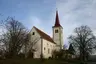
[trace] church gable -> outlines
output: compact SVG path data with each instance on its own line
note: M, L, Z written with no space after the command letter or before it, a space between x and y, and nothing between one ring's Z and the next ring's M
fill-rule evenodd
M33 27L31 31L30 32L31 38L35 39L39 39L40 38L40 34L38 33L34 27Z
M45 33L34 26L33 28L35 29L39 36L40 37L44 38L45 40L50 41L50 42L55 44L55 43L51 37ZM31 33L34 34L34 33L35 32Z

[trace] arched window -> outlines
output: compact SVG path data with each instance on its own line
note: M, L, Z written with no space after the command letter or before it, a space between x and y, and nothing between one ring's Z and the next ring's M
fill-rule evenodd
M56 28L55 33L58 33L58 30Z
M46 50L46 48L44 46L44 50Z
M35 35L35 32L33 32L32 35Z
M50 49L48 47L48 55L50 53Z

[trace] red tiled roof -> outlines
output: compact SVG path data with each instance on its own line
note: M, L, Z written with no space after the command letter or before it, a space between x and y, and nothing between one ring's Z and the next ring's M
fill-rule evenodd
M34 27L38 33L39 33L41 37L55 44L55 43L51 37L42 31L35 27Z
M56 16L55 23L54 27L60 27L61 26L59 20L58 11L56 11Z

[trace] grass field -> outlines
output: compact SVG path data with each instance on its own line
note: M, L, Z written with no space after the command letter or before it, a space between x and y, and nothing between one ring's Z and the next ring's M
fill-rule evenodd
M40 59L8 59L4 60L0 60L0 64L68 64L68 62L64 62L59 60L45 60L41 61Z
M58 60L54 59L53 60L51 59L47 60L43 60L43 61L39 59L8 59L4 60L0 60L0 64L84 64L76 61L75 62L71 62L62 60ZM88 62L87 64L96 64L95 62L93 63L89 62L91 63Z

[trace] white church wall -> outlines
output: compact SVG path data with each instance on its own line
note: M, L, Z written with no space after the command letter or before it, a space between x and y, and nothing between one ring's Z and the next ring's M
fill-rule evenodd
M62 50L64 45L63 36L63 29L61 29L61 40Z
M60 31L59 30L58 26L57 28L53 29L53 39L56 43L58 45L60 44L57 42L60 42L60 39L58 39L59 35L58 33L55 33L55 29L56 30Z
M44 58L47 58L52 57L52 53L54 49L55 51L55 44L47 40L43 39L43 54Z
M37 50L34 52L34 58L40 58L41 52L41 48L40 44L41 46L41 41L40 36L37 31L33 28L32 29L30 33L31 35L31 40L33 44L34 42L33 47L33 49ZM34 36L33 34L34 31ZM37 43L34 43L35 42ZM31 46L31 45L30 44L30 46Z
M30 33L31 35L32 40L39 39L40 37L40 36L37 31L36 31L34 27L33 27ZM34 31L34 36L33 34Z
M37 51L34 52L34 58L40 58L41 52L41 38L34 46L33 48Z
M63 31L62 27L53 27L53 39L56 43L57 45L56 49L59 50L60 50L60 46L61 46L63 50ZM59 30L58 31L56 34L55 30Z
M33 45L33 49L37 50L34 52L34 58L40 58L41 52L41 38L39 37L41 37L38 33L33 27L30 33L31 35L31 41L34 42L34 40L38 39L37 40L37 41L35 45ZM43 46L42 49L43 57L46 58L52 57L52 53L54 49L55 50L56 47L55 46L57 45L49 41L42 38L43 39L42 42ZM33 36L33 31L35 34ZM30 46L32 46L31 43Z

